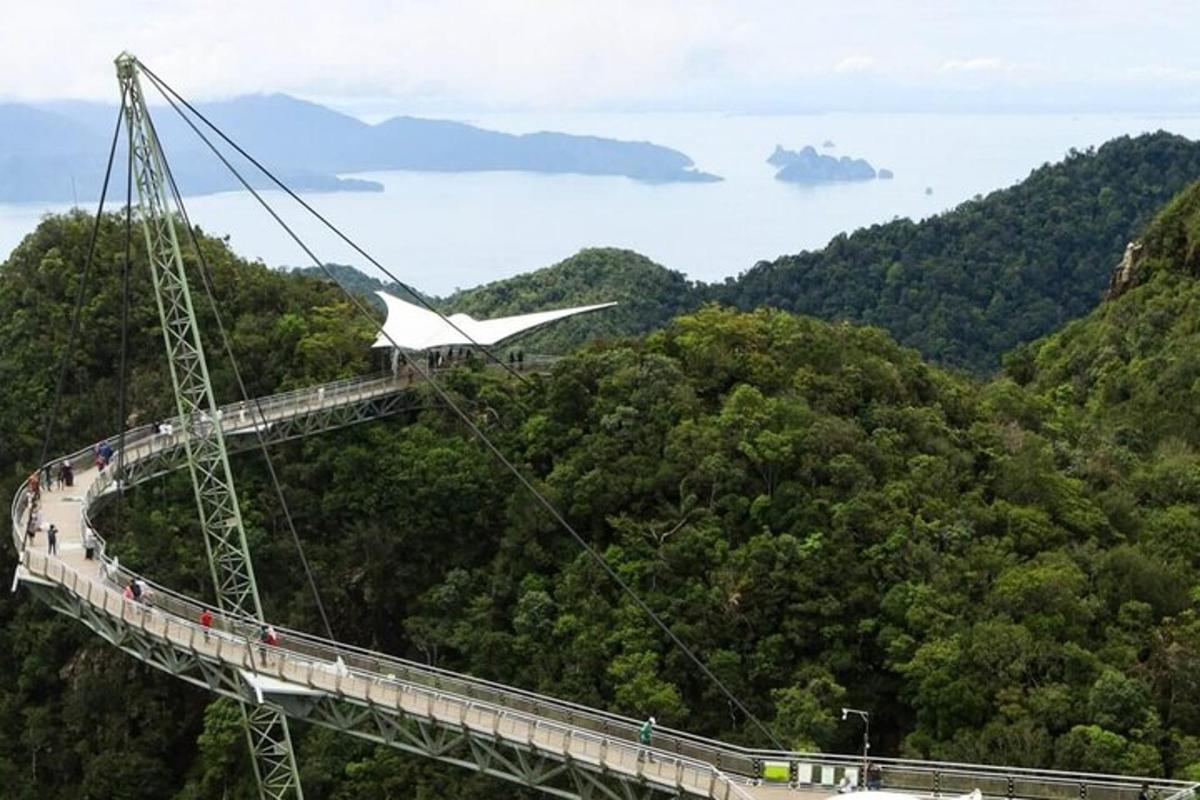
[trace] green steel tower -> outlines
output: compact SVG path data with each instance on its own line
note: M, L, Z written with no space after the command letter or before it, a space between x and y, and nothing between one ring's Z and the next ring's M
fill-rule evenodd
M168 189L169 173L140 85L138 60L127 52L116 58L117 75L121 87L140 213L181 428L186 432L185 449L219 609L234 618L264 620L221 422L211 383L176 230L174 193ZM268 800L300 800L303 796L286 718L280 710L266 703L241 705L261 798Z

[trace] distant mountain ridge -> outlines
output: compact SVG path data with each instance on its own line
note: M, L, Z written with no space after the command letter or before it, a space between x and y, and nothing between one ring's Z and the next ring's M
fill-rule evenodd
M463 171L519 171L623 176L646 182L706 182L721 178L698 170L686 154L654 143L547 132L516 135L482 129L462 122L401 116L372 125L319 105L282 94L244 96L226 101L196 104L200 111L298 190L380 190L379 183L337 177L345 173L388 170ZM36 106L0 103L0 202L85 199L97 197L117 109L101 104L66 101ZM171 109L156 107L150 110L181 187L190 195L236 188L237 184ZM263 185L261 178L246 170L253 183Z
M1024 181L920 222L903 219L837 236L824 248L761 263L722 284L698 284L629 250L589 249L556 265L437 299L447 309L480 315L516 313L614 299L622 303L621 311L576 319L556 337L552 329L536 344L564 352L587 340L638 334L664 325L673 317L712 301L746 310L769 306L833 321L845 320L878 326L933 361L983 374L995 372L1003 354L1095 309L1126 246L1167 201L1200 175L1200 143L1163 132L1115 139L1095 150L1070 152L1065 160L1038 168Z
M1125 247L1161 207L1200 175L1200 143L1163 132L1116 138L1095 149L1071 150L1064 160L1037 168L1022 182L966 202L949 211L918 222L900 219L836 236L825 248L764 262L712 289L711 298L744 309L767 305L828 320L846 320L885 327L900 343L919 349L930 360L984 374L997 369L1001 356L1020 343L1032 341L1095 308Z

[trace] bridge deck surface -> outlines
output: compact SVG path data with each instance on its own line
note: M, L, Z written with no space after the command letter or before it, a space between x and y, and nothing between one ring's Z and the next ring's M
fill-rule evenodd
M87 560L83 543L85 503L102 472L94 465L76 470L73 487L43 488L40 495L42 526L25 560L28 572L63 584L93 607L99 608L184 651L297 687L379 705L501 739L522 743L543 754L583 762L666 789L680 789L699 796L767 798L799 795L783 786L754 786L666 753L655 753L646 758L637 744L596 735L589 731L573 731L559 722L508 711L502 707L408 685L388 675L366 675L346 669L343 664L292 651L285 636L276 647L267 647L227 631L220 616L207 636L197 619L185 619L155 607L153 593L143 602L130 602L122 595L123 589L108 576L99 557ZM334 400L321 393L292 405L265 410L266 418L292 415ZM184 433L177 432L140 443L130 450L146 452L174 444ZM227 414L231 435L250 425L245 414ZM57 528L57 555L50 555L46 528L52 523ZM366 394L395 392L396 386L380 385Z

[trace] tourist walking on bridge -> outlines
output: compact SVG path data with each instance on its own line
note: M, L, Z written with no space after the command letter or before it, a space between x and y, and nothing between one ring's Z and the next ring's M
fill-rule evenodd
M47 534L47 552L51 555L57 555L57 529L55 525L51 524L48 529Z
M201 611L199 620L202 627L205 641L209 641L213 620L213 616L209 610L206 608Z
M265 624L261 624L259 633L260 645L259 649L260 661L265 665L267 661L267 654L266 645L275 646L278 642L278 637L273 628Z
M26 547L31 546L34 542L37 530L41 527L41 514L36 499L33 499L29 518L27 523L26 532Z
M639 741L642 746L639 752L638 761L645 759L648 762L653 762L654 760L650 752L652 741L653 729L656 724L655 718L651 715L643 724L639 731Z

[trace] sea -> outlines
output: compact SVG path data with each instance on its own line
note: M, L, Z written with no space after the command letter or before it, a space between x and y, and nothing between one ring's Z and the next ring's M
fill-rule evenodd
M381 193L338 192L309 194L306 199L402 281L439 296L550 265L588 247L626 247L697 280L716 281L737 275L760 261L821 247L837 234L903 217L917 220L946 211L968 199L1017 183L1039 166L1121 135L1165 130L1200 139L1200 114L1032 114L832 113L793 115L690 113L482 113L442 115L488 128L515 133L556 131L652 142L682 150L703 170L725 178L717 183L644 183L621 177L494 172L482 173L376 172L358 175L384 184ZM246 194L231 192L186 198L190 215L208 233L226 237L237 253L276 266L308 266L312 261ZM777 144L793 150L810 144L828 155L862 158L894 172L894 179L810 186L779 182L766 160ZM265 192L265 196L322 261L353 264L374 275L377 271L279 192ZM47 214L67 209L71 204L0 204L0 260Z

